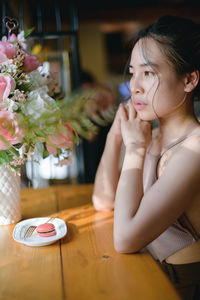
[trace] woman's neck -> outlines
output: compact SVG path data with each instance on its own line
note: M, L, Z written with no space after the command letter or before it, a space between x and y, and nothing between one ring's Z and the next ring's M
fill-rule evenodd
M159 120L160 134L160 138L161 146L164 147L168 144L174 140L187 134L191 132L196 128L200 125L199 124L192 113L190 114L185 115L183 114L171 115Z

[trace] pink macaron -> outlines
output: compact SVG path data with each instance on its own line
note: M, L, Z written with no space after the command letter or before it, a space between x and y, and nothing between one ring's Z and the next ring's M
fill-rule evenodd
M52 236L56 234L55 226L51 223L43 223L45 224L41 224L36 227L36 231L39 236L43 237L47 237Z

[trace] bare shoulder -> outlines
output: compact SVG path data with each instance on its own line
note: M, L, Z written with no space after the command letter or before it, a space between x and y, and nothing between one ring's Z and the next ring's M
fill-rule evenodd
M185 140L182 145L187 148L187 149L192 150L196 153L199 153L200 155L200 125L199 128L190 136L186 139Z

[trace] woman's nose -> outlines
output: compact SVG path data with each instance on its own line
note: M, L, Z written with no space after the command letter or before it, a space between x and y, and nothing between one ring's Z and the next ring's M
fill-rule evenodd
M144 93L144 87L143 89L141 79L137 78L133 78L135 79L131 79L130 84L130 88L131 94L135 94Z

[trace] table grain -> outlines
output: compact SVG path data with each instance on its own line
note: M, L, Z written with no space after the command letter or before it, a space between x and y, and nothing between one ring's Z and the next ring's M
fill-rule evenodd
M64 238L51 245L43 247L31 247L15 242L12 238L12 233L15 225L0 226L0 299L5 300L26 299L43 300L47 299L64 300L98 300L102 299L109 300L180 300L174 288L157 264L148 253L138 254L120 254L115 251L113 245L113 212L95 212L91 202L91 197L93 188L92 184L82 185L67 185L53 186L43 189L33 190L32 188L22 189L21 193L22 213L23 219L48 216L58 213L60 218L66 222L68 231Z

